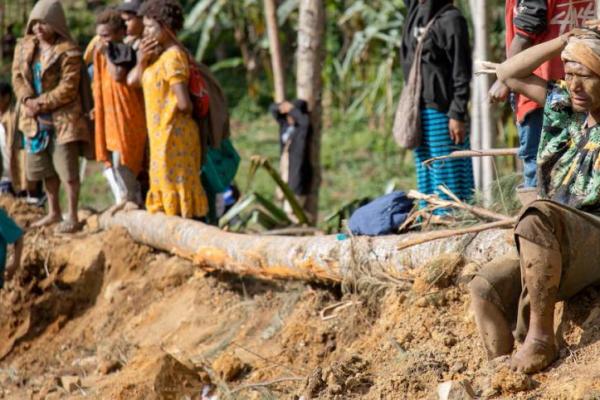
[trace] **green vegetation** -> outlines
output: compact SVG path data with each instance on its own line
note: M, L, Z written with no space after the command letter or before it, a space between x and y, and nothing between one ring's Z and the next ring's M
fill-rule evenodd
M415 186L414 168L411 156L399 150L390 136L369 128L366 123L346 122L341 115L334 118L330 126L326 126L323 133L322 155L323 177L320 208L322 217L334 211L348 201L359 197L373 197L383 194L389 181L394 180L398 188L407 189ZM235 144L242 157L242 163L238 175L237 182L240 188L245 189L251 155L259 154L268 157L274 165L278 165L279 153L277 126L270 116L258 116L254 121L241 123L236 120L233 126ZM265 172L259 171L256 176L253 189L273 200L276 185Z
M403 79L399 63L399 46L405 10L403 0L327 0L326 58L324 68L324 124L322 148L323 177L320 208L321 219L353 200L381 195L391 183L401 190L415 187L414 167L411 154L398 149L389 133L395 104L402 86ZM232 126L235 145L243 159L237 179L238 187L245 190L251 155L266 156L274 166L278 165L279 152L277 125L267 113L272 91L272 75L261 0L182 0L188 21L180 37L195 54L213 68L225 89L233 114ZM280 0L278 11L279 30L283 49L288 98L295 98L294 53L296 48L299 0ZM101 0L63 0L74 37L83 47L94 34L94 5L101 4ZM82 191L82 204L101 210L112 202L110 192L100 172L101 166L90 163ZM504 2L494 0L489 3L492 59L498 60L503 57ZM500 125L504 127L496 139L497 147L516 145L516 134L509 109L505 107L495 112ZM20 35L33 0L8 2L5 24L15 23L15 34ZM276 185L264 171L258 171L252 189L273 201ZM499 160L498 167L501 171L514 171L513 160ZM469 19L468 0L461 0L456 2ZM9 78L7 59L0 70L4 80ZM104 1L113 5L117 0Z

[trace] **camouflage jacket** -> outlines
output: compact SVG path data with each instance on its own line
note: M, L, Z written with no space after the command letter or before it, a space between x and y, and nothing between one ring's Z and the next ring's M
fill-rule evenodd
M571 106L570 94L564 81L550 81L544 112L544 120L537 160L539 192L542 198L550 199L577 209L596 213L600 211L600 124L590 127L586 126L587 113L574 112Z

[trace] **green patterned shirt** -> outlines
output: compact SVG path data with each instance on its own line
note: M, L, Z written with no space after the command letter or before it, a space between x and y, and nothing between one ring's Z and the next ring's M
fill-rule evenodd
M564 81L551 81L548 85L548 93L544 110L544 119L537 159L538 179L540 198L549 199L574 208L590 212L600 212L600 129L600 124L587 128L586 123L587 114L574 112L571 106L570 94Z

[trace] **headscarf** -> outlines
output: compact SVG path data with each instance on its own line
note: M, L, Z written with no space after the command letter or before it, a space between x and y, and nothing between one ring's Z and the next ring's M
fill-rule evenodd
M40 0L34 6L30 14L26 29L26 34L34 34L32 29L35 21L41 21L51 26L58 35L67 40L72 41L72 39L69 31L65 14L60 0Z
M426 0L421 3L417 0L417 10L415 18L415 26L420 28L425 27L430 20L444 7L448 5L453 3L453 0Z
M600 77L600 33L595 31L586 29L570 37L566 46L561 54L561 59L565 62L571 61L579 63L583 65Z
M424 28L430 20L431 21L440 10L448 5L453 4L453 0L424 0L421 4L420 0L410 0L403 30L401 51L403 67L406 75L410 69L411 63L417 44L417 38L419 35L419 30Z

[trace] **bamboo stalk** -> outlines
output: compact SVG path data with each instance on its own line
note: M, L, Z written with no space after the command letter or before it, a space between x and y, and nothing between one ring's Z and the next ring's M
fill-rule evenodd
M441 239L444 239L457 236L474 233L479 233L490 229L507 228L514 226L517 220L516 218L508 220L497 221L485 224L476 225L471 227L459 229L441 230L429 232L410 238L407 240L402 242L397 246L400 251L414 246Z
M518 152L518 148L508 148L504 149L499 149L477 150L467 150L455 151L447 155L443 156L435 157L424 161L423 165L427 166L433 163L433 162L450 159L472 157L484 157L507 156L517 156Z
M490 220L501 221L513 221L512 217L501 214L479 207L469 205L457 199L458 201L445 200L440 198L436 195L428 195L412 190L407 195L407 197L417 200L422 200L435 205L447 208L456 208L465 210L479 217ZM441 189L447 192L452 193L445 188ZM457 198L455 195L451 194L451 197Z
M295 216L297 217L298 223L302 225L304 224L308 225L309 221L308 217L302 207L299 203L295 195L286 182L284 182L280 175L273 167L270 163L269 160L264 157L258 156L253 156L251 159L251 167L248 182L248 187L259 166L263 167L272 178L283 193L285 198L289 203Z

